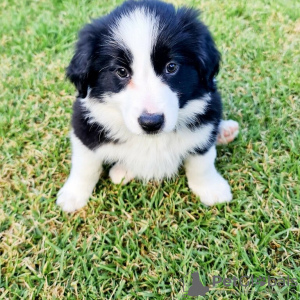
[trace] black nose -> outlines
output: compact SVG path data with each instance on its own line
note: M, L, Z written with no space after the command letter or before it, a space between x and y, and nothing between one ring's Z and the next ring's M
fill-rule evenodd
M162 114L155 114L143 113L138 119L138 121L141 126L144 130L145 132L149 133L153 133L159 130L162 126L164 122L164 115Z

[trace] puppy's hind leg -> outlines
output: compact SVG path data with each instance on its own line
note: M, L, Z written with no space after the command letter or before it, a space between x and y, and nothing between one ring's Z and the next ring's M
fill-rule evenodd
M72 153L72 161L71 172L69 178L61 189L58 194L57 203L65 212L73 212L85 206L99 178L100 174L102 170L102 160L97 156L95 152L86 147L75 135L74 133L71 133Z
M219 126L219 130L217 138L217 144L219 145L223 144L227 144L233 141L238 134L239 132L239 125L236 121L232 120L221 120L221 122Z
M121 163L117 163L110 169L109 174L109 175L113 183L118 184L122 183L124 185L134 178L133 174L131 174Z

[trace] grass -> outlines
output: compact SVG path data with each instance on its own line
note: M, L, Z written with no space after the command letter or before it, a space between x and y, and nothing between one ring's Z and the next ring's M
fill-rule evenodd
M300 3L296 0L218 0L200 0L176 1L176 5L185 3L203 9L203 20L210 26L223 57L222 70L218 78L225 109L225 117L237 120L241 127L241 134L234 143L218 149L217 169L229 180L235 199L229 204L206 208L188 189L184 172L173 180L145 185L135 181L124 187L114 185L108 180L107 171L101 179L87 207L72 215L65 214L55 204L56 194L68 175L70 167L70 145L68 135L72 103L76 91L65 79L64 70L71 57L78 30L92 18L105 14L115 7L121 1L98 0L32 1L2 0L0 4L0 165L0 299L181 299L183 295L182 281L190 272L198 271L203 282L212 288L204 299L300 299L300 231L299 227L300 187L299 183L300 173L299 155L300 143L299 69L300 47ZM269 290L265 287L256 288L212 287L212 276L226 277L258 276L291 277L298 279L297 288L286 287Z

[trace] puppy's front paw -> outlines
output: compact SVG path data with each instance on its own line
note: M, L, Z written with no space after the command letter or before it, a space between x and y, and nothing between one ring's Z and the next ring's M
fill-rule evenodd
M199 196L202 203L206 205L211 206L219 203L228 202L232 200L232 196L228 182L220 175L217 173L214 178L213 180L199 183L199 184L192 183L188 183L191 189L195 194Z
M86 192L78 191L78 189L67 186L68 187L64 187L59 191L58 196L56 203L61 207L63 211L70 213L75 211L78 210L86 205L89 198L90 194Z
M118 184L122 183L124 185L128 183L133 177L125 168L125 167L120 164L116 163L111 169L110 168L109 175L113 183Z
M227 144L234 140L237 135L238 135L239 131L239 125L236 121L232 120L222 120L219 126L219 130L217 138L217 144L221 145L222 144Z

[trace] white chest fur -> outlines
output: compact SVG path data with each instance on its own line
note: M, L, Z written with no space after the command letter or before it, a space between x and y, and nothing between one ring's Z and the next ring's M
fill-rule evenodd
M103 145L97 150L97 154L103 161L110 162L119 162L137 178L147 180L152 179L150 178L160 179L173 176L177 171L184 158L187 156L189 150L193 149L193 147L206 145L213 129L213 125L209 124L198 129L194 132L187 129L181 129L181 131L151 136L132 136L124 142L120 144L111 144Z
M87 117L90 123L100 123L109 132L109 136L113 139L117 139L121 142L113 145L113 143L101 145L97 151L97 156L103 161L110 162L118 162L124 165L124 167L132 173L135 178L146 180L153 178L160 179L173 176L177 171L184 158L186 157L189 151L196 147L204 147L208 142L213 128L212 124L203 125L193 132L185 126L185 121L191 121L200 113L204 113L210 100L210 95L208 94L200 99L191 100L179 113L178 120L175 132L163 132L157 135L133 134L126 127L124 123L122 114L119 108L120 104L114 100L103 103L88 97L81 100L82 105L88 112Z

